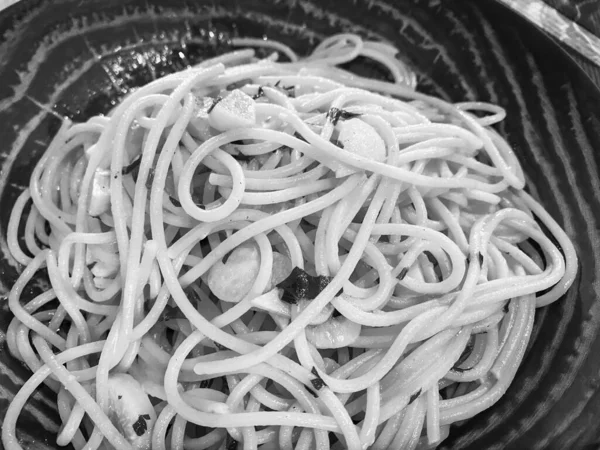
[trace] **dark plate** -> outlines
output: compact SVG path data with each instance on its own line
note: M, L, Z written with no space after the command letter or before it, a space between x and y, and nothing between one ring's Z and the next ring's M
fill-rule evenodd
M344 30L394 42L418 74L420 89L451 100L484 100L502 105L509 113L501 129L516 149L528 176L529 188L574 239L582 266L572 290L560 301L538 312L532 344L509 392L494 407L462 425L454 427L443 449L581 449L597 440L600 415L600 311L598 275L600 259L600 154L593 149L600 148L600 94L581 70L549 39L534 27L490 1L386 0L358 0L351 3L340 0L211 1L151 0L24 0L0 14L0 225L4 236L10 208L29 177L34 163L58 127L59 120L41 109L47 107L78 120L108 110L128 89L228 49L227 38L233 35L270 36L305 52L322 37ZM42 389L26 409L19 422L24 448L54 447L54 437L59 425L52 395ZM0 324L0 418L28 371L9 356L2 339L11 317L3 301ZM0 259L1 290L9 289L19 271L2 255ZM354 65L354 69L378 75L377 67ZM0 250L7 248L2 236Z

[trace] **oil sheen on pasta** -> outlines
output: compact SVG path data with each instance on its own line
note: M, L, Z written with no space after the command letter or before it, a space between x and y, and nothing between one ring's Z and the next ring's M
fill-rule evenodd
M509 387L523 356L531 333L535 309L559 299L572 283L578 267L573 245L562 229L524 189L525 179L516 155L493 127L506 116L502 108L484 103L450 103L418 93L414 75L399 61L396 48L348 34L329 37L303 59L278 42L244 38L233 40L238 50L155 81L135 91L109 113L78 124L66 120L32 174L30 185L15 202L7 233L11 256L25 268L8 297L14 317L7 334L8 349L34 373L11 403L1 433L6 450L20 449L16 424L20 411L42 382L55 391L62 425L56 444L82 448L149 449L395 449L433 448L447 436L451 424L471 417L493 405ZM391 82L360 77L337 67L357 58L370 58L387 69ZM47 275L53 288L32 299L21 296L38 270Z

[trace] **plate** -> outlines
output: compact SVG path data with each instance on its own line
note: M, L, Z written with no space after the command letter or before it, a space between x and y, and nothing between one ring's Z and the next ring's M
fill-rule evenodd
M391 0L268 0L185 1L181 0L24 0L0 13L0 181L0 289L6 294L19 271L7 255L5 233L11 206L27 182L32 169L65 115L77 121L108 110L132 88L228 49L228 38L237 35L275 38L301 51L307 51L325 36L345 30L394 43L418 75L420 90L454 101L479 100L500 104L509 114L499 129L514 147L527 174L529 190L563 226L575 243L582 264L575 284L563 299L538 311L533 336L526 358L507 394L493 408L452 429L450 437L441 445L441 449L580 449L597 441L600 412L600 300L600 230L600 153L594 150L600 147L600 93L580 69L553 42L534 27L491 1ZM24 448L55 448L54 439L59 426L52 392L40 390L20 418L21 441ZM9 355L3 337L11 317L5 300L0 303L0 418L18 388L29 375L28 370ZM358 63L351 69L373 76L382 76L377 67ZM44 280L40 278L29 294L44 288Z

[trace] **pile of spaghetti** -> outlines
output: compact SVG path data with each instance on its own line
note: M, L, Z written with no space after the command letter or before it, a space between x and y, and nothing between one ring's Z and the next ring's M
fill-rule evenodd
M506 392L522 359L531 333L535 309L558 299L572 284L578 266L573 246L563 230L524 189L524 174L509 144L491 127L506 117L502 108L483 103L450 103L415 92L415 77L396 57L397 50L386 44L364 41L354 35L337 35L322 42L309 57L299 59L288 47L273 41L234 39L241 49L157 80L131 93L111 113L77 124L66 121L34 169L29 186L15 202L7 233L13 259L25 266L8 299L14 317L7 336L10 352L35 372L10 404L1 433L6 450L18 449L17 416L34 391L42 382L55 391L62 425L56 443L76 448L155 449L406 449L434 447L447 436L451 424L471 417L493 405ZM360 56L388 68L392 82L365 78L336 67ZM48 276L52 288L32 299L22 295L38 271Z

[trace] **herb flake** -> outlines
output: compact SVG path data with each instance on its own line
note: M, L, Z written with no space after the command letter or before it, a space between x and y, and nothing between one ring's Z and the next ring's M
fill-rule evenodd
M316 391L320 391L326 384L322 378L321 378L316 369L316 367L311 368L311 373L317 378L310 380L313 387Z
M287 278L277 285L277 288L283 289L282 300L291 304L295 304L300 300L312 300L318 296L328 285L332 278L325 276L312 276L299 267L295 267Z
M349 112L345 110L333 107L328 110L326 117L335 126L339 120L345 120L358 117L362 114Z
M259 87L256 94L252 96L253 100L256 100L264 96L265 95L264 90L262 86L259 86Z
M141 436L145 434L147 432L148 428L147 421L150 420L150 415L146 414L142 415L140 415L136 421L132 426L133 429L137 436Z

